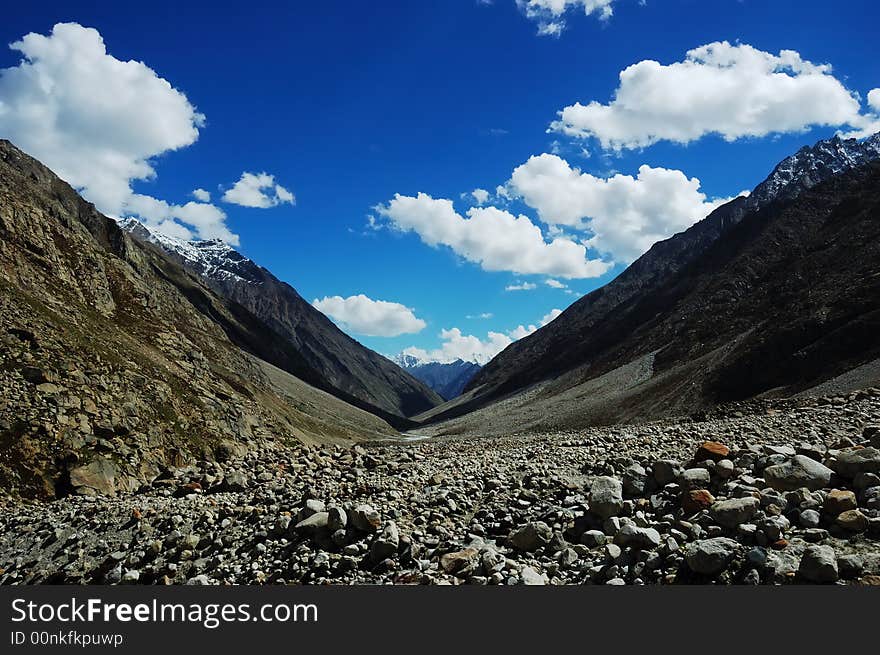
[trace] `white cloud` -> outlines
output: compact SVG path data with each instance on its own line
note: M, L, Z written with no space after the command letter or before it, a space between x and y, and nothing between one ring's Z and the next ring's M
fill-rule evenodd
M559 36L565 27L565 14L573 10L582 9L585 15L597 15L599 19L604 21L610 18L613 13L612 5L615 0L516 0L518 7L531 19L538 23L538 35L549 36Z
M505 291L526 291L533 290L537 288L536 284L528 282L518 283L505 286Z
M553 278L545 280L545 284L550 287L556 289L566 289L567 285Z
M646 59L621 71L614 99L606 105L594 101L585 106L579 103L564 108L550 129L575 137L594 137L606 148L620 149L644 147L663 140L686 144L709 134L718 134L728 141L777 133L801 132L813 126L849 126L865 132L878 117L862 115L858 97L833 76L830 65L812 63L793 50L783 50L775 55L744 44L732 45L726 41L711 43L689 51L683 61L666 65Z
M277 206L283 203L295 204L295 196L285 188L275 182L275 177L265 172L257 173L243 172L238 182L231 188L226 191L221 199L225 202L251 208L268 208Z
M398 229L417 233L424 242L431 246L448 246L457 254L469 261L480 264L486 271L508 271L520 274L543 274L566 278L587 278L600 276L610 268L610 263L588 258L585 246L563 238L555 238L548 242L537 225L533 224L527 216L515 216L496 207L474 207L468 210L466 219L456 212L451 200L435 198L420 192L417 197L397 195L386 205L377 207L376 211Z
M868 92L867 97L867 101L869 106L876 111L880 111L880 88L875 88Z
M485 205L489 201L490 197L490 193L486 189L477 188L470 192L470 195L475 203L479 206Z
M539 328L546 325L562 313L561 309L553 309L542 318L538 326L532 325L527 326L520 325L506 333L489 331L484 339L471 335L466 335L457 327L441 330L440 337L442 342L440 347L431 351L414 347L406 348L402 353L414 356L423 361L432 362L448 363L460 359L464 361L474 361L481 364L485 364L512 343L534 332Z
M485 312L487 313L482 313L475 315L467 315L466 318L470 320L478 319L483 320L487 320L493 318L494 315L491 313Z
M387 337L418 333L426 327L426 322L416 317L412 309L398 303L372 299L362 294L345 298L335 296L316 299L311 304L316 308L339 323L342 327L355 333L368 336Z
M191 194L195 199L201 202L210 202L211 198L211 194L206 189L198 188L193 190Z
M730 198L709 200L701 190L698 178L689 178L680 171L641 165L637 177L617 174L609 178L599 178L580 171L558 156L545 153L531 158L514 171L507 185L512 194L521 197L526 204L536 210L541 220L553 226L565 226L578 230L586 230L591 235L585 244L619 262L630 262L647 250L654 243L688 227L705 216Z
M0 71L0 133L46 165L77 189L103 213L116 217L137 213L142 205L161 218L151 221L147 215L141 215L151 226L180 237L217 235L233 243L238 241L224 225L225 216L203 207L175 206L132 192L131 182L155 178L153 159L163 153L184 148L196 142L205 119L181 92L141 61L122 61L109 54L99 32L75 23L58 23L49 36L31 33L9 46L23 55L19 65Z

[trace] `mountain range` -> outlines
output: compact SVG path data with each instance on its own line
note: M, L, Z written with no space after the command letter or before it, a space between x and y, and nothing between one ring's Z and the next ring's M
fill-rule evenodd
M403 369L433 389L445 400L450 400L460 395L467 384L481 368L480 364L470 361L464 361L460 359L450 362L424 361L410 354L401 353L391 359Z
M47 168L6 141L0 141L0 459L0 489L24 496L51 498L69 494L111 494L132 490L170 469L198 460L217 460L291 441L325 444L396 438L401 430L418 429L421 434L491 435L649 420L676 415L698 417L719 403L863 387L880 381L880 135L863 141L830 139L801 150L779 164L752 193L725 204L686 231L659 242L610 283L578 300L551 323L513 344L481 368L473 362L422 362L409 357L385 358L346 335L285 282L220 241L179 242L132 220L120 222L101 214Z
M565 427L639 420L697 412L718 403L769 395L792 395L825 384L869 385L880 377L880 245L880 134L865 141L831 139L803 149L781 162L749 196L733 199L684 232L656 244L614 280L577 301L550 324L504 349L471 380L462 396L417 418L433 422L461 417L455 430L471 429L492 430Z

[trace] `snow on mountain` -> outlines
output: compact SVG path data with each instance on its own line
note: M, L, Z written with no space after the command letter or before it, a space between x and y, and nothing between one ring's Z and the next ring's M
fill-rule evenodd
M757 207L776 199L788 199L832 177L859 167L871 161L880 159L880 132L864 140L842 139L837 136L818 142L812 146L806 146L779 163L767 179L756 187L747 200L749 207Z
M204 277L220 281L242 281L252 284L259 284L260 280L251 271L257 265L224 242L218 239L185 241L165 234L155 229L151 229L136 219L130 218L119 222L122 228L140 238L155 244L168 253L178 258L185 264Z

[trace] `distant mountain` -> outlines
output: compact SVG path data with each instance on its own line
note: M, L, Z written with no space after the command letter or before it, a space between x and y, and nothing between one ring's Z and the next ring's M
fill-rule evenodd
M743 399L766 393L789 394L810 387L880 357L880 134L862 142L833 138L802 149L784 161L747 197L736 198L681 234L658 243L610 283L580 299L548 325L506 348L473 378L460 398L421 417L437 421L477 410L503 398L509 417L539 417L542 422L582 425L692 411L722 401Z
M443 399L435 392L383 356L367 348L343 332L331 321L298 294L295 289L226 244L218 240L184 241L151 230L136 220L130 219L121 225L130 234L142 242L154 245L206 282L216 293L239 304L261 320L313 370L312 376L301 370L289 370L295 375L345 400L393 421L389 415L405 417L427 410L441 403ZM289 371L285 360L274 358L270 353L260 352L261 357Z
M424 361L410 354L401 353L391 359L409 373L423 382L433 389L445 400L450 400L461 394L465 386L480 369L480 364L473 362L467 362L460 359L447 363Z

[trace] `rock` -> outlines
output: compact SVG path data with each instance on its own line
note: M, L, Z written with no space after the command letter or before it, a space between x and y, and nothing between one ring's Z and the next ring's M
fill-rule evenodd
M855 494L851 491L834 489L827 494L823 507L823 512L830 517L836 517L843 512L850 510L856 509L858 505Z
M636 497L641 496L645 493L648 479L646 470L640 464L633 464L624 471L622 480L623 492L630 497Z
M397 553L400 542L399 532L395 522L389 521L384 527L374 540L370 550L370 557L374 563L380 563L387 559L394 557Z
M346 528L348 521L347 515L343 508L336 506L332 506L327 509L328 515L328 520L327 527L331 532L335 532L339 530L343 530Z
M688 546L685 552L685 560L689 568L696 573L704 575L714 575L724 570L731 563L739 548L739 544L731 538L718 537L694 542Z
M836 554L832 547L823 545L812 545L805 548L798 570L798 575L809 582L820 583L830 583L838 580L838 566Z
M638 549L649 549L658 547L662 541L659 532L653 528L642 528L628 522L621 527L614 539L615 543L621 546L626 546Z
M666 485L676 481L681 475L683 470L679 463L673 460L658 460L653 465L652 470L655 480L660 487L666 486Z
M210 580L206 574L200 574L186 580L185 584L189 586L205 586L211 584Z
M519 550L525 552L532 552L548 544L553 536L553 531L547 524L541 521L527 523L514 530L509 536L509 540L512 545Z
M26 381L34 385L39 385L52 382L53 378L49 373L37 367L27 366L21 369L21 375Z
M867 447L869 448L854 449L841 451L836 458L833 467L836 472L843 477L851 479L860 473L872 473L876 474L880 473L880 450L876 447Z
M294 527L295 532L313 535L317 533L328 529L329 519L329 513L323 511L315 513L300 521Z
M94 460L86 465L75 468L70 471L70 485L79 493L96 493L114 496L116 492L116 478L118 471L116 464L111 460L102 458Z
M683 471L679 479L682 486L687 489L698 489L707 487L710 483L710 475L709 471L703 468L691 468Z
M715 501L714 496L706 489L687 490L681 497L681 506L686 515L690 516L710 507Z
M868 425L863 428L862 437L865 440L870 442L871 446L876 448L880 448L880 425Z
M595 478L590 489L589 500L589 506L591 511L603 519L619 514L623 507L623 490L622 483L617 479L612 477L604 476Z
M542 586L547 584L547 578L545 574L540 574L533 568L527 566L522 569L520 576L521 584L529 586Z
M242 492L246 491L249 485L249 479L246 473L242 471L232 471L224 476L222 486L225 491L232 492Z
M607 540L606 534L598 530L588 530L581 535L580 539L580 543L590 548L596 548L604 545Z
M732 477L735 472L735 465L730 459L722 459L716 463L715 473L720 477L726 479Z
M718 461L727 458L730 453L730 449L723 444L715 441L706 441L699 446L694 456L694 461L699 462L707 460Z
M447 573L454 574L468 568L477 561L479 554L477 549L469 547L463 550L444 554L440 560L441 568Z
M351 512L350 520L352 525L359 530L363 532L376 532L381 526L381 515L369 505L362 504L355 507Z
M797 455L786 462L768 467L764 471L764 477L768 486L778 491L794 491L804 487L814 491L826 487L830 482L833 471L822 464L803 455Z
M820 522L820 515L817 511L810 509L800 512L799 519L800 525L805 528L815 528L819 526Z
M869 521L868 517L858 510L849 510L841 513L836 519L836 524L847 531L854 533L860 533L866 531L869 525Z
M738 498L716 502L711 506L710 511L714 519L723 526L732 529L743 523L747 523L756 513L760 505L760 501L756 498L749 496L750 497Z

